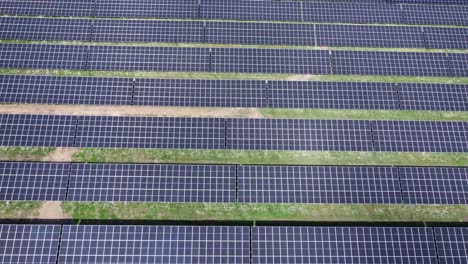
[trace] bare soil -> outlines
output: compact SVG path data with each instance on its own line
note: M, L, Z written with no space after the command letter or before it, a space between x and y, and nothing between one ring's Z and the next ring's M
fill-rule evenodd
M313 75L293 75L289 77L288 76L287 80L292 81L309 81L314 79L316 77Z
M61 148L56 148L53 152L43 158L42 161L55 162L71 162L73 154L79 152L79 148L65 148L59 147Z
M39 211L39 219L66 219L71 218L65 214L61 206L61 202L44 202L41 207Z

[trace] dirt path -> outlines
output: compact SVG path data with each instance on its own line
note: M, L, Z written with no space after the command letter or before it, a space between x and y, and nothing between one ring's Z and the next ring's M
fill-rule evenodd
M39 210L39 219L69 219L70 217L65 214L61 206L61 202L44 202Z

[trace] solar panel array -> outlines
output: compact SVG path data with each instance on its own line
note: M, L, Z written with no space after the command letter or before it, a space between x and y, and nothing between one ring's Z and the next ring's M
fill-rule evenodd
M199 0L159 0L155 1L149 0L141 0L137 2L130 0L116 0L112 1L102 0L96 0L95 17L111 17L144 18L169 18L178 19L180 18L195 19L199 18Z
M438 252L439 263L456 264L468 263L468 247L466 246L468 243L468 227L457 228L451 227L438 227L434 229L435 238Z

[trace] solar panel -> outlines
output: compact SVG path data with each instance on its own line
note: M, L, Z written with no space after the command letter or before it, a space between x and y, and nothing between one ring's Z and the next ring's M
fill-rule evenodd
M468 85L458 85L436 84L401 83L403 84L398 84L398 91L401 109L412 110L448 111L468 111Z
M37 18L24 18L4 17L0 17L0 39L17 40L40 40L75 41L89 41L91 36L92 20L84 19L59 19Z
M390 2L395 3L400 3L409 4L413 3L418 4L434 4L453 5L464 5L468 4L467 0L389 0Z
M457 6L443 5L403 5L402 8L406 24L425 25L427 24L432 25L455 25L464 26L468 25L468 7Z
M466 67L468 64L468 54L462 53L448 53L447 55L450 65L453 76L458 77L468 77L468 68Z
M347 120L314 120L292 119L228 119L227 124L227 149L273 150L303 150L324 151L372 151L372 146L371 133L370 126L368 121Z
M245 23L223 22L206 22L206 43L213 43L239 44L262 45L291 45L314 46L314 29L313 25L301 24L269 23Z
M468 123L460 122L424 121L371 121L373 136L373 140L376 151L420 152L468 152L468 136L466 132L468 129Z
M176 18L199 19L199 0L160 0L156 1L152 0L141 0L137 1L129 0L115 0L111 1L105 0L96 0L96 17L116 17L139 18Z
M227 203L236 202L236 166L194 165L163 165L123 164L72 164L68 196L68 201L92 201L153 202L206 202Z
M103 42L165 42L176 43L180 42L193 43L204 43L204 26L202 22L188 21L162 21L140 20L100 20L94 20L93 35L92 41Z
M303 82L281 81L272 81L267 83L269 84L269 107L278 108L311 108L354 109L399 109L397 92L394 84L384 83L370 83L364 82L360 83L344 82Z
M378 26L351 25L334 25L318 24L316 27L317 46L347 47L373 47L396 48L426 48L422 31L420 27L416 27Z
M252 228L252 263L258 264L263 263L317 263L321 264L330 263L386 263L390 264L405 263L437 263L437 256L431 228L387 227L279 227L259 226Z
M304 21L309 22L334 23L372 24L397 24L402 23L401 11L399 5L384 5L376 3L371 4L365 3L338 3L316 2L303 2L303 11Z
M61 225L0 225L0 244L2 245L2 249L0 252L0 258L3 263L34 263L55 264L57 259L57 253L59 244Z
M425 27L424 30L428 45L428 48L439 49L458 49L462 50L464 49L468 49L468 28L454 28L432 27Z
M35 0L2 0L2 14L12 15L35 16L59 16L66 17L71 16L94 17L94 0L76 0L72 1L66 0L43 0L39 1Z
M439 263L444 264L462 264L468 262L468 227L435 227L434 230L436 241Z
M205 226L92 226L80 225L74 226L64 225L59 257L59 263L193 263L249 263L249 227Z
M363 203L368 204L381 203L401 203L401 192L399 182L398 169L390 167L340 167L308 166L238 166L238 195L240 203Z
M6 75L0 75L0 94L1 92L0 102L7 103L53 104L86 104L109 105L131 105L132 97L132 80L123 78L103 78L81 77L34 76Z
M198 80L176 79L136 79L135 84L134 101L134 105L176 106L197 107L265 107L267 98L266 91L265 82L261 81L241 80Z
M400 168L399 167L402 184L402 190L405 203L414 204L468 204L468 181L467 177L468 173L468 168L454 167L404 167Z
M0 162L0 200L5 201L64 201L66 192L69 169L69 164L63 163L42 163L20 162Z
M444 53L414 52L382 52L360 51L337 51L332 52L333 61L333 70L334 74L343 75L380 75L393 76L397 75L404 76L451 76L450 70Z
M75 147L96 147L119 148L140 148L201 149L224 149L225 141L225 123L223 119L211 118L180 118L158 117L124 117L102 116L82 116L79 120Z
M2 114L0 117L0 146L17 146L40 147L72 147L74 140L76 124L76 117L71 116L49 115L24 115Z
M47 69L81 70L85 69L87 49L87 46L70 45L50 45L28 44L0 44L0 68L14 68Z
M87 64L87 70L112 71L156 71L177 72L181 71L188 72L203 72L209 70L209 50L204 48L188 48L166 47L149 47L127 46L89 46L89 56Z
M212 65L212 71L217 72L263 73L285 73L308 74L330 74L329 53L323 50L305 50L283 49L259 49L241 48L237 49L231 48L220 48L216 49L212 49L211 57Z

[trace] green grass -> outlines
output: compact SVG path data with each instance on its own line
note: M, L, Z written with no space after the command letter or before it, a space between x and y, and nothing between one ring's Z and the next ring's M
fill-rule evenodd
M289 221L355 221L378 222L456 222L466 221L468 214L468 206L395 205L371 205L367 204L351 205L323 204L240 204L236 203L230 204L201 203L101 203L63 202L62 207L67 215L71 215L73 219L80 220L88 219L129 220L211 220L238 221L259 221L263 220L274 221L284 220Z
M33 218L39 216L39 209L42 203L41 202L11 201L0 201L0 219L10 219Z
M18 161L27 160L32 160L39 161L48 155L55 151L55 148L30 147L0 147L0 160Z

